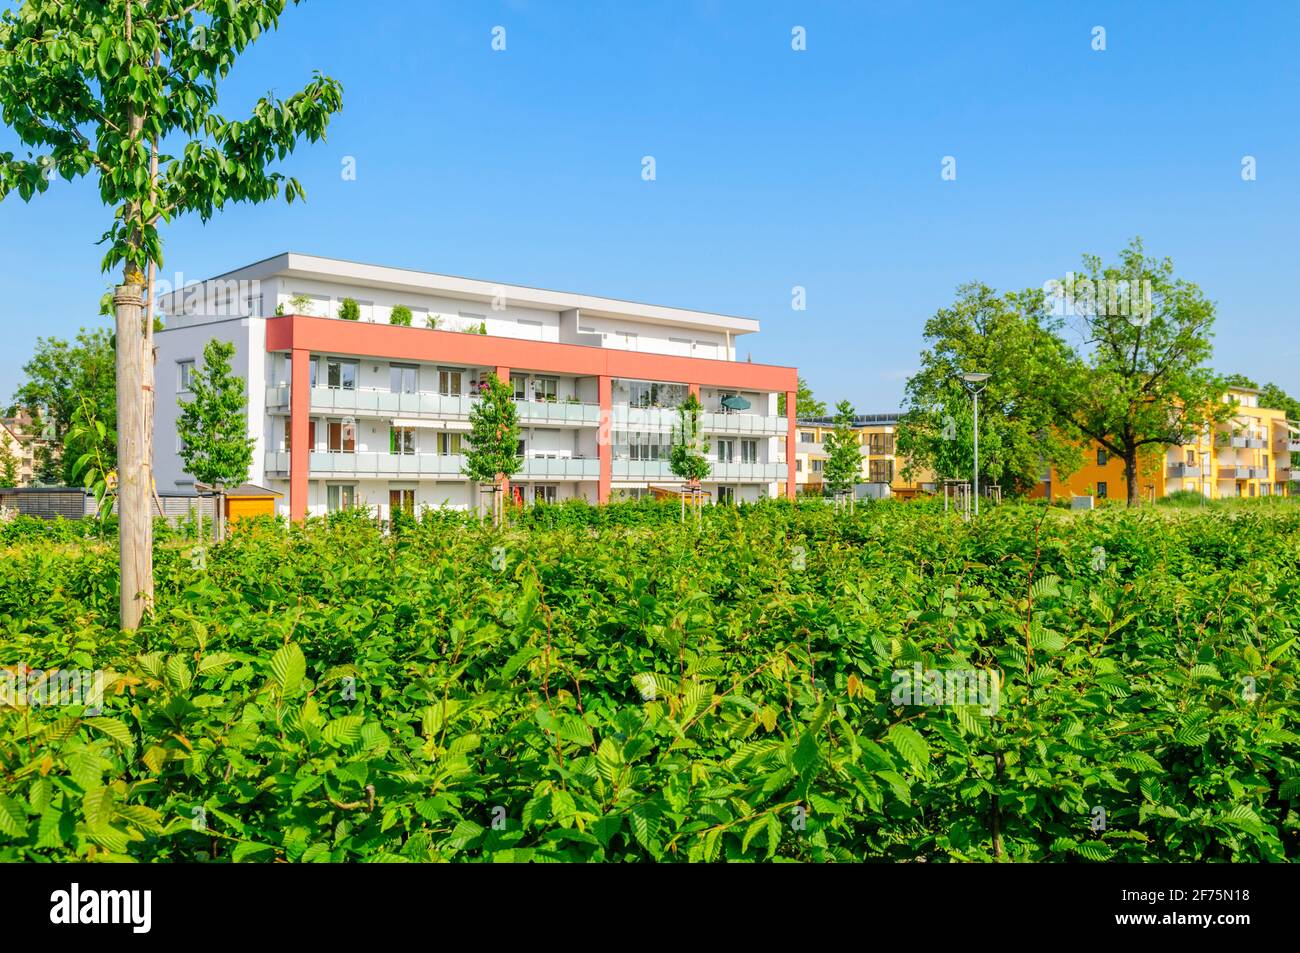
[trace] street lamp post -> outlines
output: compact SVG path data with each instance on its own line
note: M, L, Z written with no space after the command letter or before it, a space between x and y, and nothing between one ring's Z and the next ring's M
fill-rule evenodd
M977 518L979 514L979 462L978 441L979 437L978 418L978 399L991 375L986 373L971 372L961 374L961 379L972 396L973 404L973 476L974 514Z

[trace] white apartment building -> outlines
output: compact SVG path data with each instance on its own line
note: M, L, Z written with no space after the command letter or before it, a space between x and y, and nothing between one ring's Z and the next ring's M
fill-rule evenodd
M513 385L520 414L522 470L511 480L511 499L519 504L580 498L595 502L681 487L668 469L668 448L678 403L694 391L702 402L712 473L703 486L717 502L751 500L793 491L796 370L736 360L736 339L760 328L752 319L287 253L158 297L165 329L157 333L155 479L160 492L184 492L194 481L185 473L176 432L177 407L210 339L218 338L235 344L234 371L247 382L248 434L256 443L248 481L284 493L281 511L295 518L363 504L385 518L394 508L477 507L482 493L462 472L471 410L479 382L492 372ZM398 305L410 309L410 326L390 323ZM356 320L338 317L346 299L356 303ZM785 415L776 414L780 393L788 395Z

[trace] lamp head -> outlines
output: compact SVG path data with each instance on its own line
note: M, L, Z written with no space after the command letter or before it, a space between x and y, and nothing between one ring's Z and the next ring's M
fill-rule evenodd
M974 372L960 374L962 380L970 384L976 384L986 382L991 376L991 374Z

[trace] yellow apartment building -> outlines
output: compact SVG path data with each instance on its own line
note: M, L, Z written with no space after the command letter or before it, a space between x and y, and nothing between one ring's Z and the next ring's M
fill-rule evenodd
M1222 401L1237 404L1232 416L1220 424L1207 427L1193 444L1163 449L1156 447L1139 459L1139 498L1149 501L1183 490L1200 493L1210 499L1289 496L1300 479L1300 468L1292 470L1291 453L1300 452L1300 426L1286 419L1284 410L1260 407L1258 390L1232 386L1223 396ZM1095 444L1088 449L1083 468L1064 478L1049 468L1032 496L1061 499L1076 495L1124 499L1128 494L1122 460Z
M853 419L853 429L861 446L862 459L861 482L868 485L868 495L878 497L912 498L921 494L935 492L935 476L927 471L917 472L910 481L902 476L906 461L897 454L895 443L899 414L859 415ZM819 494L823 488L823 469L828 456L824 448L825 438L835 430L834 417L801 417L797 422L796 447L796 476L797 492Z

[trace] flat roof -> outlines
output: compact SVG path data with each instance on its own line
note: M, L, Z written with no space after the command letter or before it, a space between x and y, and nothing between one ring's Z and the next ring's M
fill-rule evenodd
M395 291L406 291L478 302L490 302L502 296L514 304L558 312L578 309L588 316L632 319L644 322L725 330L736 335L758 332L759 322L752 318L476 279L290 252L285 252L218 275L197 284L220 280L256 280L282 276L337 283L353 283ZM163 298L171 298L187 289L179 289Z

